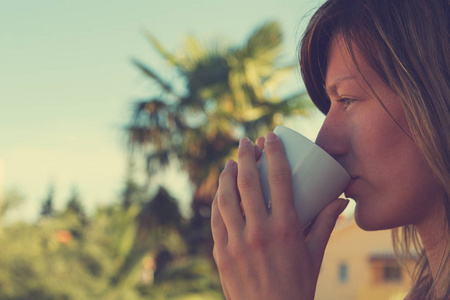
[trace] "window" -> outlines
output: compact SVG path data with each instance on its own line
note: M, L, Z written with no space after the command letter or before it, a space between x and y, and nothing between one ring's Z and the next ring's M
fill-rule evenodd
M399 264L393 253L378 253L374 254L370 257L370 261L372 272L373 280L374 284L382 284L397 285L402 283L403 279L403 273L402 268ZM413 259L410 263L414 263Z
M401 269L399 265L392 265L386 264L383 269L383 278L385 282L396 282L401 281L402 278Z
M339 266L339 281L340 283L344 283L348 281L348 268L347 264L343 263L342 262Z

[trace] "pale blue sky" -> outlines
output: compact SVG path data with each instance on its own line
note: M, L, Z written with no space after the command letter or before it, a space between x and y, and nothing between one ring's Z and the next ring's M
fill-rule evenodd
M141 32L149 29L169 50L174 50L188 32L202 38L219 36L240 44L255 27L268 20L277 20L281 23L285 37L285 51L288 59L295 60L296 46L305 22L301 23L302 17L322 1L300 0L233 0L184 0L77 0L11 0L0 2L0 159L3 165L3 179L0 185L3 189L17 187L26 195L26 202L16 216L23 218L34 218L51 182L55 183L57 208L67 201L72 185L78 187L86 206L90 210L99 204L114 201L123 187L126 165L125 138L120 128L128 122L132 101L152 95L147 79L129 62L132 57L138 58L162 72L166 69ZM316 117L297 128L310 138L314 138L322 118ZM181 179L171 191L186 201L186 182Z

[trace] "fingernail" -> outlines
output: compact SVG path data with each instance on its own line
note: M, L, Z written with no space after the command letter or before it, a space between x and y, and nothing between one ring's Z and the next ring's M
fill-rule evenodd
M240 141L239 147L246 146L246 145L250 145L251 143L250 139L246 137L243 137Z
M276 140L277 138L276 134L275 134L272 132L268 132L266 135L266 142L271 142Z
M231 160L228 160L225 166L225 168L227 168L234 167L236 164L234 160L230 159Z

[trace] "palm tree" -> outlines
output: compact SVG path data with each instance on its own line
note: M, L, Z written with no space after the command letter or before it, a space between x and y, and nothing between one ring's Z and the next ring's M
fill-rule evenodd
M234 155L239 139L244 135L254 138L270 130L279 123L284 116L303 115L308 112L309 105L304 93L296 92L286 97L279 97L277 89L286 77L294 75L295 65L280 66L282 47L282 34L279 24L275 22L267 22L255 30L243 45L226 47L217 41L205 46L192 36L188 37L180 52L175 54L169 52L148 32L147 36L152 45L173 68L184 85L182 89L177 89L179 82L169 82L148 66L137 60L132 61L157 87L152 98L137 102L134 107L134 114L131 124L127 128L132 149L139 148L146 156L148 176L152 176L167 167L171 161L179 161L181 170L187 171L194 188L193 204L194 216L201 220L207 213L202 218L203 207L209 208L216 191L218 175L226 160Z

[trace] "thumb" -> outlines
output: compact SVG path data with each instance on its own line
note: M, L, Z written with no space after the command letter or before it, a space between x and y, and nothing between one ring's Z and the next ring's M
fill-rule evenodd
M338 217L344 210L347 206L350 200L342 199L337 199L329 204L317 217L314 222L308 235L307 240L307 247L309 251L311 257L315 266L320 266L322 261L326 246L328 242L330 236L335 226Z

